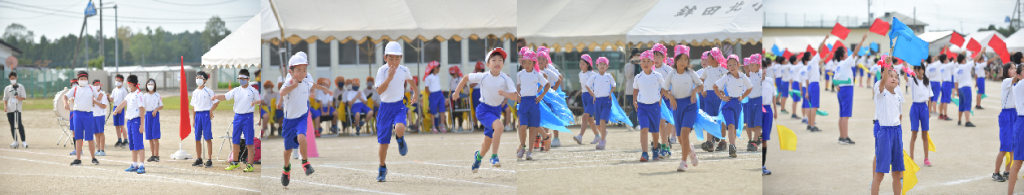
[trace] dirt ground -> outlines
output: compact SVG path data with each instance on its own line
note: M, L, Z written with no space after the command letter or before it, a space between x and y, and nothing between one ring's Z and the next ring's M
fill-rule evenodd
M0 182L0 194L40 194L58 191L80 194L106 194L128 192L200 194L260 194L261 186L256 182L261 169L260 165L255 166L257 172L243 173L241 168L231 171L223 170L228 164L226 160L230 151L230 139L225 146L219 160L215 158L213 168L200 168L190 166L194 160L174 160L169 156L178 150L178 127L179 115L177 111L165 110L161 113L162 117L161 162L145 162L147 174L128 173L124 171L131 163L130 151L125 148L116 148L112 145L118 141L111 121L106 122L106 156L98 156L99 165L92 165L90 156L84 153L82 157L83 165L74 167L68 165L76 158L68 154L74 149L71 143L55 145L56 140L62 134L55 115L51 110L29 110L22 114L29 148L11 149L6 141L0 152ZM212 134L216 137L226 134L232 115L231 111L215 111ZM182 141L182 149L195 156L195 144L193 134ZM6 117L2 117L4 129L0 136L0 140L12 140ZM214 138L214 154L216 158L221 139ZM150 146L147 142L145 156L150 156L149 150ZM87 154L89 148L83 147Z
M796 151L781 151L778 146L777 134L773 133L769 148L766 166L772 171L773 175L763 176L764 194L829 194L839 192L853 194L869 194L872 178L872 159L874 155L874 140L871 129L874 108L869 87L855 87L853 116L850 120L850 138L857 143L853 145L840 145L836 142L839 136L838 125L838 104L835 92L821 92L821 107L831 115L818 118L818 125L822 132L810 133L799 119L791 119L780 114L777 123L793 130L799 141ZM932 116L930 133L937 151L928 154L933 167L924 167L920 135L915 145L915 162L922 168L917 174L919 183L907 193L922 194L995 194L1006 193L1008 182L995 182L991 179L999 146L997 117L1000 111L999 82L987 81L985 90L990 96L982 101L983 110L976 110L970 120L978 127L970 128L956 125L956 121L941 121ZM908 114L911 102L903 105L903 148L909 153L911 133ZM880 186L880 194L891 194L891 175L886 175ZM948 113L955 119L957 106L949 103ZM1014 193L1024 192L1024 184L1017 182Z

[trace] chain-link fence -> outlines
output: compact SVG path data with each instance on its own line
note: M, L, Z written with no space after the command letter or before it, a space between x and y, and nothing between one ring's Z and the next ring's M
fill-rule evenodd
M71 76L75 73L70 69L38 69L18 68L14 70L18 76L17 82L25 87L25 90L28 98L51 98L58 92L70 85ZM11 84L8 79L2 79L0 85L7 86Z

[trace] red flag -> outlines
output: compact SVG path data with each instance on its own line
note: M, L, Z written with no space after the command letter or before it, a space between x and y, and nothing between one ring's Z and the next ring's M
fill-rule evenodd
M1007 50L1005 42L998 37L997 35L993 35L988 44L997 55L998 53L1004 64L1005 63L1010 62L1010 59L1009 54Z
M845 45L839 40L838 40L833 44L831 52L834 53L836 52L839 47L844 47L847 55L848 54L851 52L852 52L849 48L845 48Z
M951 36L950 43L952 43L958 46L963 47L963 44L965 40L960 34L955 31L954 31Z
M886 34L889 30L890 29L890 25L889 23L884 21L879 18L876 18L869 30L871 32L873 32L881 35L886 36Z
M783 54L783 56L786 60L787 59L793 54L789 51L788 52L788 47Z
M188 105L188 101L184 100L188 98L186 76L183 64L183 56L181 56L180 77L180 96L182 99L180 102L180 116L182 116L179 124L180 128L180 132L179 134L182 141L187 137L188 137L191 131L190 122L189 116Z
M966 47L967 50L972 52L975 53L979 53L981 50L981 46L979 42L972 38L970 38Z
M849 29L843 26L837 22L832 31L831 30L831 34L836 36L843 40L845 40L847 37L850 31Z
M806 49L806 53L807 52L811 53L812 56L816 55L816 53L817 53L813 47L809 44Z

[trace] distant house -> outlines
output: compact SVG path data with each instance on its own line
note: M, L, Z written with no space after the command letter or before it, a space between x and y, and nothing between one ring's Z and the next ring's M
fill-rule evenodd
M10 44L5 42L2 40L0 40L0 64L1 64L5 67L7 67L6 60L9 56L17 55L21 55L22 53L19 48L16 47Z
M901 14L894 12L885 12L884 16L879 18L880 19L887 22L891 24L892 22L892 17L896 18L903 23L913 30L915 33L919 35L924 32L924 27L928 25L927 23L920 21L916 20L912 17ZM870 23L867 23L865 27L870 27ZM874 19L870 20L874 22Z

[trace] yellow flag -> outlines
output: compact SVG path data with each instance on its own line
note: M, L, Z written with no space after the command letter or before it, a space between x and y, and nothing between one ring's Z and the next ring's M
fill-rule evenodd
M916 165L916 163L909 156L904 150L903 154L904 158L905 170L903 173L902 190L902 194L905 194L916 185L918 181L916 176L916 172L920 170L920 167Z
M787 150L794 151L796 150L797 142L797 138L794 132L786 127L781 125L777 125L777 132L779 140L780 149L783 150Z
M1006 152L1005 155L1005 161L1004 159L1005 163L1003 164L1010 164L1008 165L1012 166L1013 159L1012 156L1013 156L1012 152Z
M935 146L933 142L931 136L930 138L930 134L927 134L928 146L928 151L935 152L936 152Z

